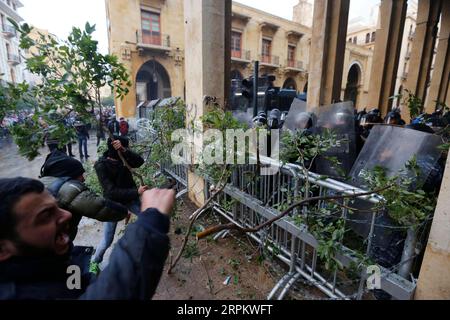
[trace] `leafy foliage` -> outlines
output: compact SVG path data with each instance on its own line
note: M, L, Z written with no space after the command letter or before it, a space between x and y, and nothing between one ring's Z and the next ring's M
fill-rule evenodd
M218 152L222 152L222 156L224 160L227 159L227 154L233 151L234 155L234 163L237 163L236 159L238 155L237 151L237 147L236 143L231 146L226 145L226 130L244 130L248 128L243 124L234 118L231 112L225 111L221 108L216 106L212 106L208 110L201 118L203 130L214 129L220 131L222 134L223 143L222 150L214 150ZM232 170L236 165L230 164L210 164L206 165L203 163L195 168L200 175L205 176L212 180L213 183L225 182L231 174ZM214 140L208 140L203 142L206 145L210 145L214 144ZM248 150L246 150L246 157L248 157Z
M99 182L98 177L96 173L93 164L88 161L83 164L85 171L85 182L84 182L87 187L98 196L102 196L103 192L102 188Z
M172 141L172 135L175 130L184 128L185 124L185 120L186 108L183 101L180 100L175 104L162 107L157 107L153 112L145 129L145 139L134 145L133 148L136 152L147 155L145 164L137 170L144 178L145 184L150 187L158 187L167 181L164 176L160 175L161 168L161 164L171 164L171 152L176 142Z
M338 139L336 134L332 131L326 128L321 135L313 134L309 134L309 132L305 130L287 131L284 132L281 138L282 148L280 157L283 162L288 163L297 163L307 170L309 171L314 161L317 157L322 156L338 169L339 163L335 157L327 156L327 152L331 149L337 147L346 142L344 139Z
M365 174L365 178L368 184L369 188L382 188L388 186L393 186L380 193L385 199L382 204L388 211L389 216L400 225L405 226L417 227L422 222L433 215L437 200L436 195L428 193L423 190L419 187L420 183L419 178L420 170L414 157L407 164L404 170L393 176L388 176L385 169L381 167L377 167L371 172Z
M392 97L389 99L402 99L402 103L407 106L410 114L410 118L413 119L417 117L422 113L423 109L423 101L414 94L409 90L408 89L404 89L404 93L399 94Z
M51 131L52 137L56 139L63 145L69 142L73 136L73 130L66 127L63 120L73 113L77 114L79 119L87 123L91 121L95 108L101 108L100 89L105 86L111 87L118 98L122 98L129 92L128 88L131 84L126 68L119 62L117 57L112 55L103 55L98 52L98 42L92 39L95 27L86 22L85 31L74 27L66 41L60 41L52 36L39 33L38 39L33 39L30 35L32 28L26 23L20 26L16 22L10 21L20 33L20 48L31 52L32 56L26 60L26 64L29 71L42 78L43 83L33 86L23 83L12 89L9 95L15 102L5 106L5 111L14 111L15 106L19 103L25 103L33 107L34 116L28 122L33 122L20 125L13 131L13 135L18 144L21 154L32 160L39 152L39 147L43 144L45 135L43 132L45 128L52 127ZM32 137L37 143L26 144L22 141L26 137Z

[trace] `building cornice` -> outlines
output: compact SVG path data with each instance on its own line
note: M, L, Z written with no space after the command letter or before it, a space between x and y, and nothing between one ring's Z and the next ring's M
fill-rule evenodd
M256 13L256 14L260 15L276 20L281 21L285 23L291 24L293 26L290 28L296 28L303 29L303 31L308 30L309 33L311 33L311 28L294 21L280 17L258 9L233 1L232 3L233 7L239 8ZM275 24L276 26L276 23L272 23Z
M21 22L24 20L20 15L4 2L2 1L0 1L0 11L4 12L4 13L15 21L17 22Z

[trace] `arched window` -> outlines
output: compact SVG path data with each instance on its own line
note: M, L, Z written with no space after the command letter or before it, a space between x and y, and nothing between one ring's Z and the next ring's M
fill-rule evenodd
M353 39L353 43L356 44L357 44L357 37L354 37Z
M360 67L357 63L354 63L350 69L348 74L347 83L344 95L344 101L352 101L355 107L355 109L358 105L358 100L360 92L359 91L362 78L362 71Z
M282 87L286 89L297 90L297 86L296 81L292 78L287 78L284 83Z
M365 43L368 44L370 41L370 33L367 33L366 35L366 39Z
M372 32L371 41L371 42L375 42L376 38L376 32Z
M239 80L243 80L243 76L241 72L235 69L231 71L231 79Z

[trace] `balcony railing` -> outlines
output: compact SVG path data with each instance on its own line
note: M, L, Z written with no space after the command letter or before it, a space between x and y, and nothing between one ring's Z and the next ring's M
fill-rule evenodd
M288 69L299 70L297 71L302 71L304 70L303 65L303 61L293 60L286 60L286 66Z
M239 51L235 50L231 50L231 56L233 61L251 62L251 54L250 50L241 50Z
M260 55L259 58L262 65L277 67L279 66L279 58L278 56L270 55Z
M138 30L137 33L137 40L138 46L141 46L149 48L153 48L158 49L158 48L165 49L169 49L170 47L170 36L168 35L163 34L144 30Z
M3 25L2 26L2 31L5 36L11 38L16 36L17 35L17 31L16 30L13 26L5 24Z
M20 64L21 60L20 61L20 56L14 54L8 53L8 62L14 65Z

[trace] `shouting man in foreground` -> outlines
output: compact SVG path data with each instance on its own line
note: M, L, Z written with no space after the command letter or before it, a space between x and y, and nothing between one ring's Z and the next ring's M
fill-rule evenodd
M141 213L136 223L128 226L125 234L115 246L108 266L96 279L88 270L91 248L74 247L70 240L69 233L71 214L57 206L57 202L40 181L24 178L0 179L0 299L37 299L41 300L52 299L151 299L159 282L169 250L169 239L167 235L170 223L169 216L175 201L174 190L159 190L155 189L145 192L142 197ZM80 288L70 288L68 279L71 275L67 270L80 270Z

